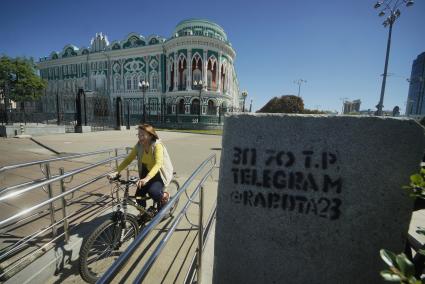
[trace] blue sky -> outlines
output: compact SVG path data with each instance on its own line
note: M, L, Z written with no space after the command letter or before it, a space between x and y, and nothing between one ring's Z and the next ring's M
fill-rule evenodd
M252 98L255 111L273 97L288 94L297 94L299 88L293 81L302 78L308 82L301 86L301 94L306 107L341 111L343 98L351 100L360 99L362 109L374 109L379 100L385 56L388 29L383 27L371 0L336 0L319 1L315 0L293 1L235 1L231 0L205 1L87 1L51 1L45 0L29 1L18 0L1 2L0 33L0 53L12 56L31 56L37 59L50 54L52 50L61 51L66 44L73 44L78 47L88 46L92 37L98 32L104 32L110 41L122 39L132 31L146 36L153 34L170 37L177 23L185 18L205 18L215 22L223 27L237 54L235 63L241 90L248 90L247 106ZM423 0L416 0L414 6L402 9L401 16L394 25L389 65L387 84L383 109L391 109L398 104L404 113L409 84L405 79L410 76L412 62L425 48L424 30L425 26L425 4Z

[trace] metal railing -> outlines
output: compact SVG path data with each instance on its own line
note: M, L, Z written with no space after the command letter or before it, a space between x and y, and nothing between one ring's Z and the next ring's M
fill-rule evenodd
M98 215L113 207L112 200L107 201L110 195L103 195L70 215L67 208L71 205L66 197L71 195L102 179L113 170L108 171L80 183L71 188L66 188L65 184L68 179L97 167L115 162L115 168L119 160L125 157L130 148L125 148L126 154L118 155L119 149L110 149L38 161L0 167L0 173L36 165L43 166L45 178L43 178L0 189L0 203L21 197L25 194L47 186L48 199L31 206L0 221L0 233L8 232L14 229L9 227L19 226L23 222L31 221L35 217L50 215L50 225L38 229L33 233L22 238L12 246L0 252L0 263L5 260L20 252L41 237L48 237L48 241L44 243L38 243L36 250L32 251L3 269L0 276L1 279L11 277L25 262L43 254L51 244L63 238L66 243L70 240L70 222L78 219L80 213ZM203 223L204 207L204 184L208 177L212 176L212 172L216 166L216 156L215 153L206 159L192 174L183 185L177 194L143 230L129 247L103 276L98 283L107 283L117 274L124 264L146 237L163 218L165 214L181 196L184 192L189 199L176 216L167 233L146 262L136 278L135 283L140 283L145 277L181 221L186 214L191 204L197 204L199 208L199 224L194 226L197 228L198 245L197 252L194 257L186 279L192 279L196 273L199 284L201 278L202 258L202 252L208 232L215 214L215 205L205 227ZM59 175L52 175L49 163L72 160L79 158L113 152L115 156L66 172L63 167L59 168ZM206 170L192 194L188 196L188 189L196 177ZM51 187L53 183L59 183L60 193L55 197ZM56 209L54 205L55 201L61 201L61 209ZM62 213L61 219L56 220L56 210ZM79 196L80 199L93 193L89 191ZM47 210L40 211L44 206L48 206ZM199 193L199 202L194 201ZM101 208L92 208L96 203ZM129 173L127 168L127 178Z
M67 211L68 206L79 202L85 198L90 197L93 192L97 190L83 192L76 201L70 202L73 198L69 199L65 198L70 195L73 197L74 193L88 186L105 177L111 170L96 176L78 184L71 188L66 188L65 183L71 182L74 176L83 173L100 166L107 165L115 161L115 168L118 163L118 160L124 158L128 152L130 148L119 148L115 149L109 149L81 154L71 155L63 157L6 166L0 168L0 175L9 171L39 165L42 171L44 177L42 178L7 187L0 189L0 202L17 202L26 193L32 192L38 189L43 189L47 186L48 199L31 206L12 215L4 219L0 220L0 233L4 235L31 222L38 218L48 215L50 215L50 225L36 228L34 233L24 236L12 245L3 248L0 252L0 263L8 259L21 252L30 246L35 244L36 249L25 254L25 256L12 261L6 267L2 267L0 278L2 279L10 277L19 270L20 265L44 253L49 245L63 237L65 242L69 242L70 228L69 224L72 218L75 220L89 214L96 215L101 214L110 207L101 205L107 205L111 202L109 194L93 194L96 198L91 204L87 204L69 215ZM52 175L51 170L51 163L64 161L69 162L79 158L93 156L102 154L108 154L109 158L66 172L62 166L59 170L59 175ZM60 220L56 220L56 209L54 205L54 201L61 201L61 209L62 215ZM55 183L59 183L60 194L54 196L52 185ZM96 203L102 208L94 213ZM38 243L37 240L42 237L48 240ZM126 153L119 155L119 151L125 150ZM58 231L60 225L62 225L60 234ZM47 210L43 210L44 206L48 206Z
M197 283L201 283L202 254L205 243L204 238L207 232L204 229L203 221L204 201L204 193L203 186L206 180L212 175L212 171L216 168L216 155L212 154L203 162L197 168L186 181L176 195L137 236L133 242L129 246L103 275L96 283L110 283L141 244L174 204L180 198L183 193L187 193L189 187L197 175L199 175L210 163L210 167L203 176L197 186L175 218L167 232L152 253L137 275L133 283L141 283L145 278L150 269L167 243L174 232L177 226L186 214L188 209L191 204L198 204L199 208L199 222L196 226L198 230L198 245L196 257L196 266L192 265L190 270L195 267L197 278ZM209 230L212 220L215 215L215 205L213 211L207 223L206 229ZM199 202L195 202L194 199L199 193ZM186 279L190 278L186 275Z

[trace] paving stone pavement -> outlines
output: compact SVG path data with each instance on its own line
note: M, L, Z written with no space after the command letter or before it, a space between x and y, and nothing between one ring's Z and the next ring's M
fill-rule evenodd
M51 149L63 156L118 147L133 146L137 141L136 128L130 130L118 131L109 131L79 134L68 134L41 136L33 138L35 141L28 139L4 138L0 140L0 149L2 153L0 157L0 166L59 157L47 149ZM217 153L217 163L220 157L221 141L221 136L159 131L159 135L166 145L174 164L178 181L182 184L200 163L212 153ZM166 249L149 276L151 280L158 279L163 283L181 282L185 275L190 260L195 252L196 240L196 232L188 222L182 222ZM42 177L43 175L39 167L32 167L0 173L0 188ZM44 199L47 196L39 191L29 194L18 202L1 203L0 214L1 220ZM77 261L72 261L68 264L64 263L64 269L54 277L50 279L48 283L81 283L82 281L76 269ZM108 157L105 155L81 158L70 161L63 161L52 164L52 173L57 174L59 167L65 167L65 171L75 169ZM28 226L21 226L16 235L21 237L33 231L41 225L47 226L50 221L49 215L45 214L37 222ZM83 174L79 181L74 180L68 187L69 188L81 182L82 178L88 179L115 166L111 164L87 173ZM166 232L166 226L161 223L165 228L158 227L145 242L150 243L150 249L158 242L158 237ZM217 170L213 180L208 181L208 202L214 201L217 184ZM82 193L93 190L95 194L109 193L110 187L99 182L83 191ZM69 209L74 213L83 205L89 204L94 197L82 200ZM197 223L197 212L193 207L187 215L192 217L192 222ZM129 279L136 276L124 272L123 277ZM55 194L59 194L57 185L54 189ZM143 255L148 256L150 251L146 250ZM211 208L207 208L205 214L207 216ZM142 259L138 259L138 264L143 263ZM183 197L179 206L185 201ZM73 197L78 200L79 195ZM130 271L137 271L137 267ZM161 263L168 262L167 266Z

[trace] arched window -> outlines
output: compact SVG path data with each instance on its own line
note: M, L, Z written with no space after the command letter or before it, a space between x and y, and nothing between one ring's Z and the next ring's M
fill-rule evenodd
M193 81L191 82L197 81L198 83L201 79L202 81L202 73L199 69L195 69L193 72Z
M132 79L129 75L126 79L126 90L131 90L132 80Z
M151 91L156 92L158 88L158 76L156 72L152 72L150 78L150 86L149 86Z
M216 61L215 57L211 57L208 61L207 72L207 85L209 90L213 90L215 91L217 87L216 84L216 76L217 68Z
M227 65L223 64L221 68L221 73L220 71L221 77L221 90L219 90L223 93L225 93L227 89L226 86L226 70L225 66Z
M138 76L135 74L133 77L133 89L136 90L138 89L138 82L139 84Z
M192 85L194 81L200 82L198 81L202 80L202 60L199 54L195 54L192 61Z
M211 90L212 88L212 76L213 78L212 74L213 75L211 70L208 70L207 73L207 84L208 90Z
M216 115L216 106L213 100L209 100L208 103L207 114L210 115Z
M167 114L172 114L172 104L171 103L167 103Z
M182 54L179 59L178 66L178 77L179 75L178 81L179 79L178 84L179 82L178 89L179 91L187 89L186 88L186 71L187 67L186 60Z
M192 103L191 104L190 113L193 115L197 115L199 114L200 106L200 101L197 99L193 99Z
M121 88L121 80L120 76L116 76L114 80L114 89L116 90L120 90Z
M174 87L174 64L173 60L170 60L170 80L169 91L172 91Z
M145 74L144 73L140 73L138 77L138 82L146 81ZM139 88L138 84L137 87L138 88Z
M180 99L178 103L178 107L177 110L178 114L184 114L185 112L185 108L184 99Z

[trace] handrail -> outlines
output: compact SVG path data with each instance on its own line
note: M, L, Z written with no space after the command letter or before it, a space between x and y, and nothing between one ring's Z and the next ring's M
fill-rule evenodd
M44 165L45 173L45 177L0 189L2 190L0 200L3 201L20 196L25 193L32 191L41 187L48 186L56 182L60 182L60 194L55 196L51 193L48 199L33 205L29 208L24 209L4 219L0 220L0 232L4 231L8 227L26 218L30 213L34 212L37 214L32 214L29 218L37 215L38 210L47 205L50 205L46 212L50 211L51 223L48 227L42 227L38 228L32 233L24 237L1 254L0 259L8 258L23 249L31 240L45 234L50 228L53 233L48 242L41 245L38 249L15 261L8 266L3 268L0 274L0 278L12 275L17 272L14 270L19 267L27 258L31 259L33 255L43 251L51 243L56 241L63 236L65 237L65 242L69 242L69 229L68 222L69 218L79 212L79 210L69 215L65 207L69 207L66 203L65 197L73 194L77 191L103 178L112 171L107 169L102 173L85 181L82 181L73 187L65 190L64 180L102 165L117 161L125 157L128 153L118 155L118 149L105 150L57 158L44 160L7 166L0 168L3 172L7 170L16 169L39 164ZM102 160L77 169L74 169L65 173L63 168L60 168L60 175L50 175L50 162L54 162L62 160L67 160L115 151L114 155ZM59 220L55 219L55 210L53 203L58 200L62 200L62 215ZM59 234L56 228L61 223L64 229ZM98 214L104 210L95 212ZM127 147L119 149L130 149ZM13 270L12 274L8 273Z
M211 154L206 160L202 162L186 181L175 196L175 198L172 198L167 204L150 222L136 237L135 239L129 246L118 258L113 264L103 275L96 283L110 283L114 277L118 274L120 270L135 251L147 236L163 218L165 215L184 192L189 188L189 186L194 179L204 168L208 163L214 160L214 167L216 163L216 154ZM183 210L179 214L180 220L182 215ZM202 185L198 185L197 192ZM205 181L205 176L201 181ZM150 265L150 262L144 265Z
M86 186L92 183L105 177L109 172L108 172L94 178L77 186L72 189L67 191L67 192L60 194L47 200L24 210L4 220L0 221L0 227L4 226L10 223L16 219L33 211L51 203L61 198L72 193L77 190L81 189Z
M118 155L116 148L114 156L92 164L65 173L62 167L59 175L49 175L49 163L56 161L93 155L109 151L105 150L34 162L13 165L1 168L0 172L2 171L40 164L45 164L47 177L29 182L26 182L19 187L15 185L5 188L3 196L0 196L1 201L16 197L41 187L50 185L55 182L60 182L60 194L51 197L47 200L40 202L9 217L0 221L0 228L3 229L12 224L17 220L22 220L24 216L56 201L62 200L62 216L59 220L51 219L51 225L45 228L38 229L32 234L25 237L14 246L11 251L8 251L0 257L3 259L24 248L25 244L37 237L45 234L48 230L53 229L53 234L49 242L45 244L39 249L28 256L30 256L38 251L42 251L46 246L64 236L67 243L69 236L68 222L69 218L65 209L68 205L64 201L65 197L105 177L110 171L105 172L65 190L63 183L65 179L107 163L124 158L127 154ZM202 200L203 190L203 185L216 166L216 154L211 154L206 160L202 162L186 181L177 193L159 213L148 224L107 272L103 276L99 281L100 284L110 280L117 274L124 264L146 237L156 226L175 203L182 196L183 192L187 192L195 177L200 174L204 170L208 163L213 163L212 167L208 169L186 203L176 216L171 225L171 229L167 233L137 276L136 281L143 280L172 235L191 204L198 204L201 218L202 218L203 204ZM24 261L25 256L2 271L0 277L2 277L11 271ZM203 243L203 231L202 219L198 228L198 236L201 244ZM60 233L56 234L56 228L60 223L64 230ZM199 246L198 253L198 260L200 262L203 244ZM201 194L199 202L194 202L194 199L197 194ZM55 208L50 207L50 212L55 211ZM200 263L197 264L198 271L200 267ZM209 220L207 227L211 226ZM127 150L131 148L126 147Z
M146 263L142 268L136 277L133 283L141 283L144 279L147 273L158 257L160 253L167 243L170 237L174 232L177 226L183 217L183 215L187 212L188 208L191 204L191 200L188 200L183 208L178 215L178 217L174 220L172 225L163 239L160 243L146 262ZM214 168L211 168L204 176L199 183L196 189L192 194L191 197L195 197L203 188L202 186L205 182L212 172ZM202 250L198 250L198 254L199 256ZM199 218L202 219L202 214L200 214ZM202 224L200 228L202 232ZM200 238L200 239L202 243L202 238Z
M204 249L207 243L212 224L216 216L216 212L217 208L216 207L216 202L213 206L213 209L209 216L207 220L207 224L206 224L204 233L203 234L203 246L202 244L203 249ZM197 269L200 274L199 269L197 266L197 261L198 255L195 254L193 257L187 273L185 279L182 283L189 284L193 283L193 280L195 276L195 272Z
M96 167L100 165L108 163L112 161L117 160L126 156L126 154L123 154L116 157L109 158L105 160L92 164L88 166L84 167L71 171L68 172L63 175L59 175L45 180L35 184L13 192L3 195L5 196L0 196L0 202L10 198L13 198L18 196L26 192L31 191L35 189L52 183L74 175L82 172ZM2 222L0 222L0 227L2 224Z
M20 168L24 167L53 162L64 160L72 159L89 156L95 155L103 153L108 153L114 151L118 149L124 149L124 150L128 147L121 147L123 148L111 149L106 149L92 152L79 154L71 155L63 157L49 159L29 162L5 166L0 168L0 173L8 170Z

